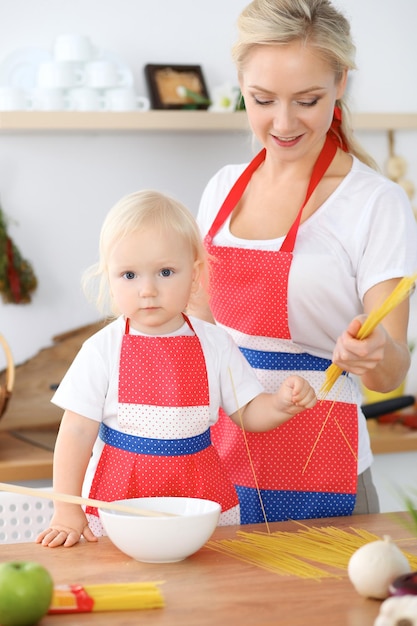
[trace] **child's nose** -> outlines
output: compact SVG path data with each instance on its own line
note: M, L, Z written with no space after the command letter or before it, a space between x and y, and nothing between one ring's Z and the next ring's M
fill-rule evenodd
M153 295L155 295L156 291L156 288L154 280L150 277L144 277L140 280L139 287L139 292L141 296L146 297Z

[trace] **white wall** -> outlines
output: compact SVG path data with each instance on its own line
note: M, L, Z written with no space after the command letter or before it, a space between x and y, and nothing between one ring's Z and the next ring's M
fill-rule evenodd
M247 161L251 154L250 138L238 133L75 133L0 133L0 204L11 219L10 232L23 255L31 261L39 280L39 287L30 305L6 305L0 302L0 331L8 340L17 363L22 362L50 343L52 336L98 319L97 311L86 303L79 286L81 271L96 259L97 239L103 216L122 195L144 187L154 187L177 196L195 212L201 192L208 178L224 163ZM134 71L136 88L139 93L147 93L142 69L146 63L202 64L209 89L225 81L235 82L235 73L230 57L230 48L234 39L236 18L247 0L51 0L0 0L1 31L0 46L0 71L6 58L25 47L50 48L56 35L65 32L87 33L98 46L118 54ZM417 3L413 0L336 0L350 19L358 51L358 69L351 81L352 108L356 111L417 112L417 82L415 78ZM416 131L397 133L396 150L409 161L408 176L417 187ZM365 132L358 136L382 166L387 156L388 144L385 134ZM413 312L411 336L417 337L417 315ZM411 379L417 392L417 374Z

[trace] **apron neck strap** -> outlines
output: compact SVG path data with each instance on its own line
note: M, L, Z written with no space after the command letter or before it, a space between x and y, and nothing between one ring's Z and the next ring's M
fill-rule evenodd
M266 153L266 149L264 148L256 155L233 185L225 199L207 235L210 241L221 227L242 196L253 174L265 159Z
M294 248L296 238L301 220L302 213L305 206L330 165L336 153L338 147L332 136L328 134L322 149L314 165L312 174L310 179L305 198L296 218L289 231L280 249L281 252L292 252Z

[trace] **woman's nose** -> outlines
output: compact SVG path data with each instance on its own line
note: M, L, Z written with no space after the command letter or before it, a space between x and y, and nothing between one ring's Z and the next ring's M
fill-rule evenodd
M290 106L280 104L276 109L273 124L274 129L280 136L284 136L294 130L294 113Z

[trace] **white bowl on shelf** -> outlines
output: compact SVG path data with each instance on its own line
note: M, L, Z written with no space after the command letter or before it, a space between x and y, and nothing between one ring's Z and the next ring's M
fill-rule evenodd
M181 497L150 497L121 500L116 501L121 504L157 512L173 514L172 516L146 516L124 513L107 509L99 509L100 519L109 538L118 549L138 561L153 563L164 563L181 561L196 552L209 540L217 525L222 507L218 503L205 499Z

